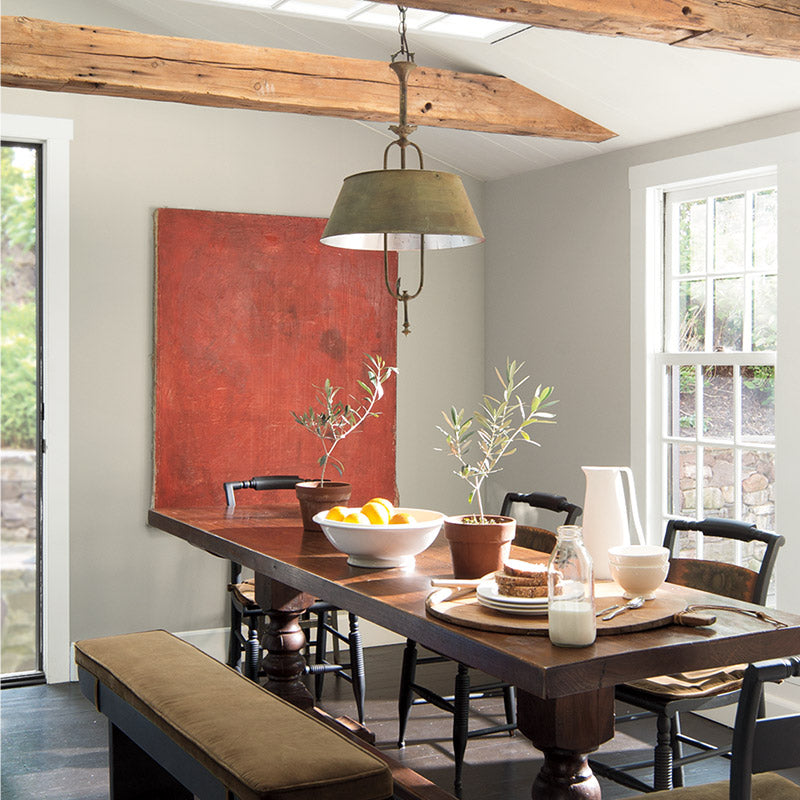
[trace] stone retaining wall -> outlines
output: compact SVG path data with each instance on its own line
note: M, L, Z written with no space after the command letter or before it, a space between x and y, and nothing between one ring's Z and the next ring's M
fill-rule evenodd
M2 541L36 542L36 451L3 450L0 471L2 479Z
M774 457L771 453L750 451L742 453L742 521L755 523L760 529L775 531L775 474ZM733 450L715 450L705 448L702 479L703 488L703 514L707 517L736 518ZM680 484L680 506L682 515L694 516L697 505L697 467L693 449L681 453Z
M34 451L3 451L0 466L2 481L2 521L0 537L2 541L2 674L33 671L37 669L36 648L36 614L37 598L36 573L36 455Z

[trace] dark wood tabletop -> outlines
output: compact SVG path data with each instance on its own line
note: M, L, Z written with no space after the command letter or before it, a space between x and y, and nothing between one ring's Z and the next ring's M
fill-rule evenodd
M546 754L546 770L550 752L586 753L613 735L613 687L619 683L655 675L766 659L800 653L800 616L777 611L769 613L786 625L779 629L765 621L726 611L716 611L717 622L711 627L693 628L671 625L647 631L598 637L595 644L586 648L553 647L548 638L481 631L459 626L431 617L424 608L432 577L453 577L449 550L442 534L430 548L416 557L413 568L369 569L348 566L346 556L333 548L322 532L303 531L296 507L154 509L149 512L149 524L218 556L239 562L290 592L318 597L447 656L518 686L520 729ZM758 607L667 583L660 590L692 604L726 605L757 611ZM567 717L580 719L582 724L562 725ZM520 549L512 555L523 558L527 551ZM599 797L599 789L585 796ZM576 781L585 779L576 772Z
M674 625L640 633L599 637L593 647L574 649L554 647L547 639L476 631L439 621L426 614L425 600L431 590L430 577L452 577L449 551L441 533L433 546L417 557L414 569L367 569L348 566L345 555L335 550L322 533L303 531L294 508L247 508L238 506L228 511L224 508L150 510L150 524L214 554L236 561L283 583L326 600L397 633L503 679L544 698L567 695L662 673L668 663L670 673L800 653L800 616L775 611L774 615L788 626L779 630L764 622L728 612L715 612L718 620L712 628L687 628ZM685 598L687 604L706 603L758 608L698 591L667 584L661 590ZM524 549L515 554L524 558Z

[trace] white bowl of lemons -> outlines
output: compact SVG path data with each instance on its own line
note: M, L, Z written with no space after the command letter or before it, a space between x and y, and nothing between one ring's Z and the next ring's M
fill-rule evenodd
M408 566L414 563L414 557L429 547L435 540L443 523L444 515L439 512L416 508L394 507L389 501L382 498L374 498L359 508L338 506L318 513L313 518L336 549L348 555L348 563L354 567L385 568Z

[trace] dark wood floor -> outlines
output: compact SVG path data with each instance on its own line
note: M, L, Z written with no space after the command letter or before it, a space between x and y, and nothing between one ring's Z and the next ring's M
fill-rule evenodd
M4 800L105 800L108 796L106 719L95 712L93 706L81 695L76 683L6 689L0 693L0 723L2 727L2 760L0 793ZM366 653L368 683L367 724L377 735L377 744L446 789L452 790L453 763L450 739L451 717L427 705L414 707L407 733L407 745L402 751L397 748L396 702L402 646L371 648ZM533 779L541 763L540 756L520 734L503 734L469 741L464 772L464 800L528 800ZM644 756L653 723L638 722L625 726L631 732L621 733L603 748L604 756L611 760L619 749L636 748ZM333 715L356 715L348 683L329 677L321 705ZM701 766L692 766L687 783L704 783L726 777L727 761L712 758ZM500 700L475 700L471 727L483 727L503 712ZM450 665L432 665L423 669L441 689L451 685L455 669ZM685 721L683 726L699 736L717 737L725 733L721 727L697 718ZM601 779L604 800L631 797L637 793ZM800 769L791 776L800 783Z

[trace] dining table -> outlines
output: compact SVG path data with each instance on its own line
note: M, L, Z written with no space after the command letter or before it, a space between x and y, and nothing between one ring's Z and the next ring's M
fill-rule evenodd
M698 590L665 583L658 592L681 606L720 606L713 624L695 628L672 623L645 630L600 636L589 647L573 648L553 646L546 635L526 635L467 627L431 614L425 603L432 591L431 579L453 577L449 549L442 534L408 566L381 569L350 566L346 555L336 550L321 531L304 530L297 506L236 507L152 508L148 515L148 524L218 557L241 563L255 572L256 600L269 618L262 636L265 687L300 707L310 709L315 702L303 682L305 637L299 623L304 611L318 597L445 656L516 686L519 729L543 755L543 763L531 789L534 800L601 799L601 789L589 766L587 756L614 735L614 689L617 684L662 674L717 667L800 653L800 616L771 609L766 620L761 608ZM530 551L513 547L511 557L524 559Z

